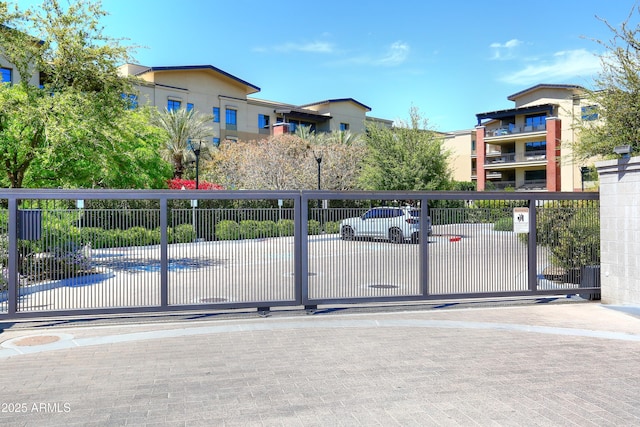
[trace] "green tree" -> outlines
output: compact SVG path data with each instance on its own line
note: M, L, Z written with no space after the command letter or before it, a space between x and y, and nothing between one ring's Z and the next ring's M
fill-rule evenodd
M362 188L368 190L436 190L447 189L450 181L450 172L448 168L449 152L444 149L442 136L428 127L428 121L421 116L417 108L411 107L409 122L401 122L399 126L393 128L389 128L375 124L368 126L365 140L367 151L363 160L362 170L359 179Z
M20 10L16 7L11 8L4 2L0 8L0 44L2 55L15 66L19 76L19 84L0 86L0 167L3 173L3 180L9 187L22 187L26 181L40 185L59 186L65 184L87 186L100 185L101 177L85 173L92 165L108 163L121 153L120 141L114 137L127 135L126 131L113 130L117 125L127 125L127 102L121 95L132 92L131 81L118 75L117 66L129 60L128 49L118 41L103 35L99 20L106 14L97 3L77 1L63 8L58 0L45 0L39 9ZM41 76L41 87L31 84Z
M574 145L574 153L577 159L584 160L594 156L609 158L614 157L613 148L622 145L630 145L634 154L640 152L640 75L638 71L640 67L640 25L632 26L630 22L633 14L640 11L640 7L634 6L626 20L617 28L604 19L600 19L610 30L613 36L609 41L594 40L606 49L601 58L602 70L596 80L595 89L589 92L588 96L593 105L587 115L591 118L597 117L597 120L582 120L576 124L580 131L580 141Z
M214 131L210 124L213 120L213 116L202 115L193 110L188 110L184 108L167 110L154 116L154 124L164 131L165 138L165 142L161 152L164 158L172 163L174 178L182 178L185 168L185 162L194 155L191 149L190 141L201 140L209 138L214 135ZM208 147L208 145L203 145L203 147Z

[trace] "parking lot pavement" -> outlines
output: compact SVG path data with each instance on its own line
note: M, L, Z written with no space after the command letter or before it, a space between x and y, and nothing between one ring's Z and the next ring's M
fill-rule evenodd
M57 321L53 319L1 325L2 387L0 393L0 423L4 425L64 426L73 425L283 425L287 426L374 425L640 425L640 318L635 308L614 308L595 303L552 303L458 305L466 308L444 309L457 303L427 306L377 307L367 310L321 307L311 316L300 310L273 312L269 318L248 314L221 316L193 313L161 320L143 316L120 319Z

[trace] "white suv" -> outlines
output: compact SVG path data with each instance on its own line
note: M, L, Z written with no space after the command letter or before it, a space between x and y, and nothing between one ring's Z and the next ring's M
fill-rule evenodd
M408 207L374 207L361 216L342 220L340 224L340 232L342 240L350 240L363 237L378 239L385 239L395 243L402 243L406 241L418 242L419 232L420 209ZM428 216L428 234L431 235L431 221Z

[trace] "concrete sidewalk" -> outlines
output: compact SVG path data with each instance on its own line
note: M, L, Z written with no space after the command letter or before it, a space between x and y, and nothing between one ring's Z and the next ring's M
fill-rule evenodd
M0 424L4 426L135 425L203 426L252 425L261 426L410 425L640 425L640 311L633 307L613 308L594 303L567 303L563 304L519 304L443 310L416 306L362 310L319 309L314 315L304 315L304 310L275 312L268 318L255 315L213 316L190 313L181 318L151 319L144 317L96 322L33 321L2 325L0 353L2 384L0 391Z

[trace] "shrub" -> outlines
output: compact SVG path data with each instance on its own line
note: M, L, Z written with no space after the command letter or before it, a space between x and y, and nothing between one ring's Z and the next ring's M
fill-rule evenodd
M320 234L320 225L319 221L315 220L309 220L308 223L308 234L311 235L316 235Z
M505 217L496 221L494 225L494 230L497 231L513 231L513 217Z
M185 243L194 241L196 237L196 233L191 224L182 224L177 226L172 229L172 237L169 241L173 243ZM151 233L157 233L159 243L160 231L158 228Z
M89 260L81 247L72 242L68 242L62 246L55 247L46 252L37 253L33 253L22 259L21 272L32 280L57 280L75 277L92 272L91 264Z
M217 223L216 228L215 234L217 239L222 240L236 240L240 238L240 227L238 223L234 221L228 220L224 220Z
M325 233L330 234L336 234L340 232L340 222L331 221L324 224L325 232Z
M293 236L294 234L295 224L293 220L285 219L283 220L279 220L276 225L278 234L280 236Z

